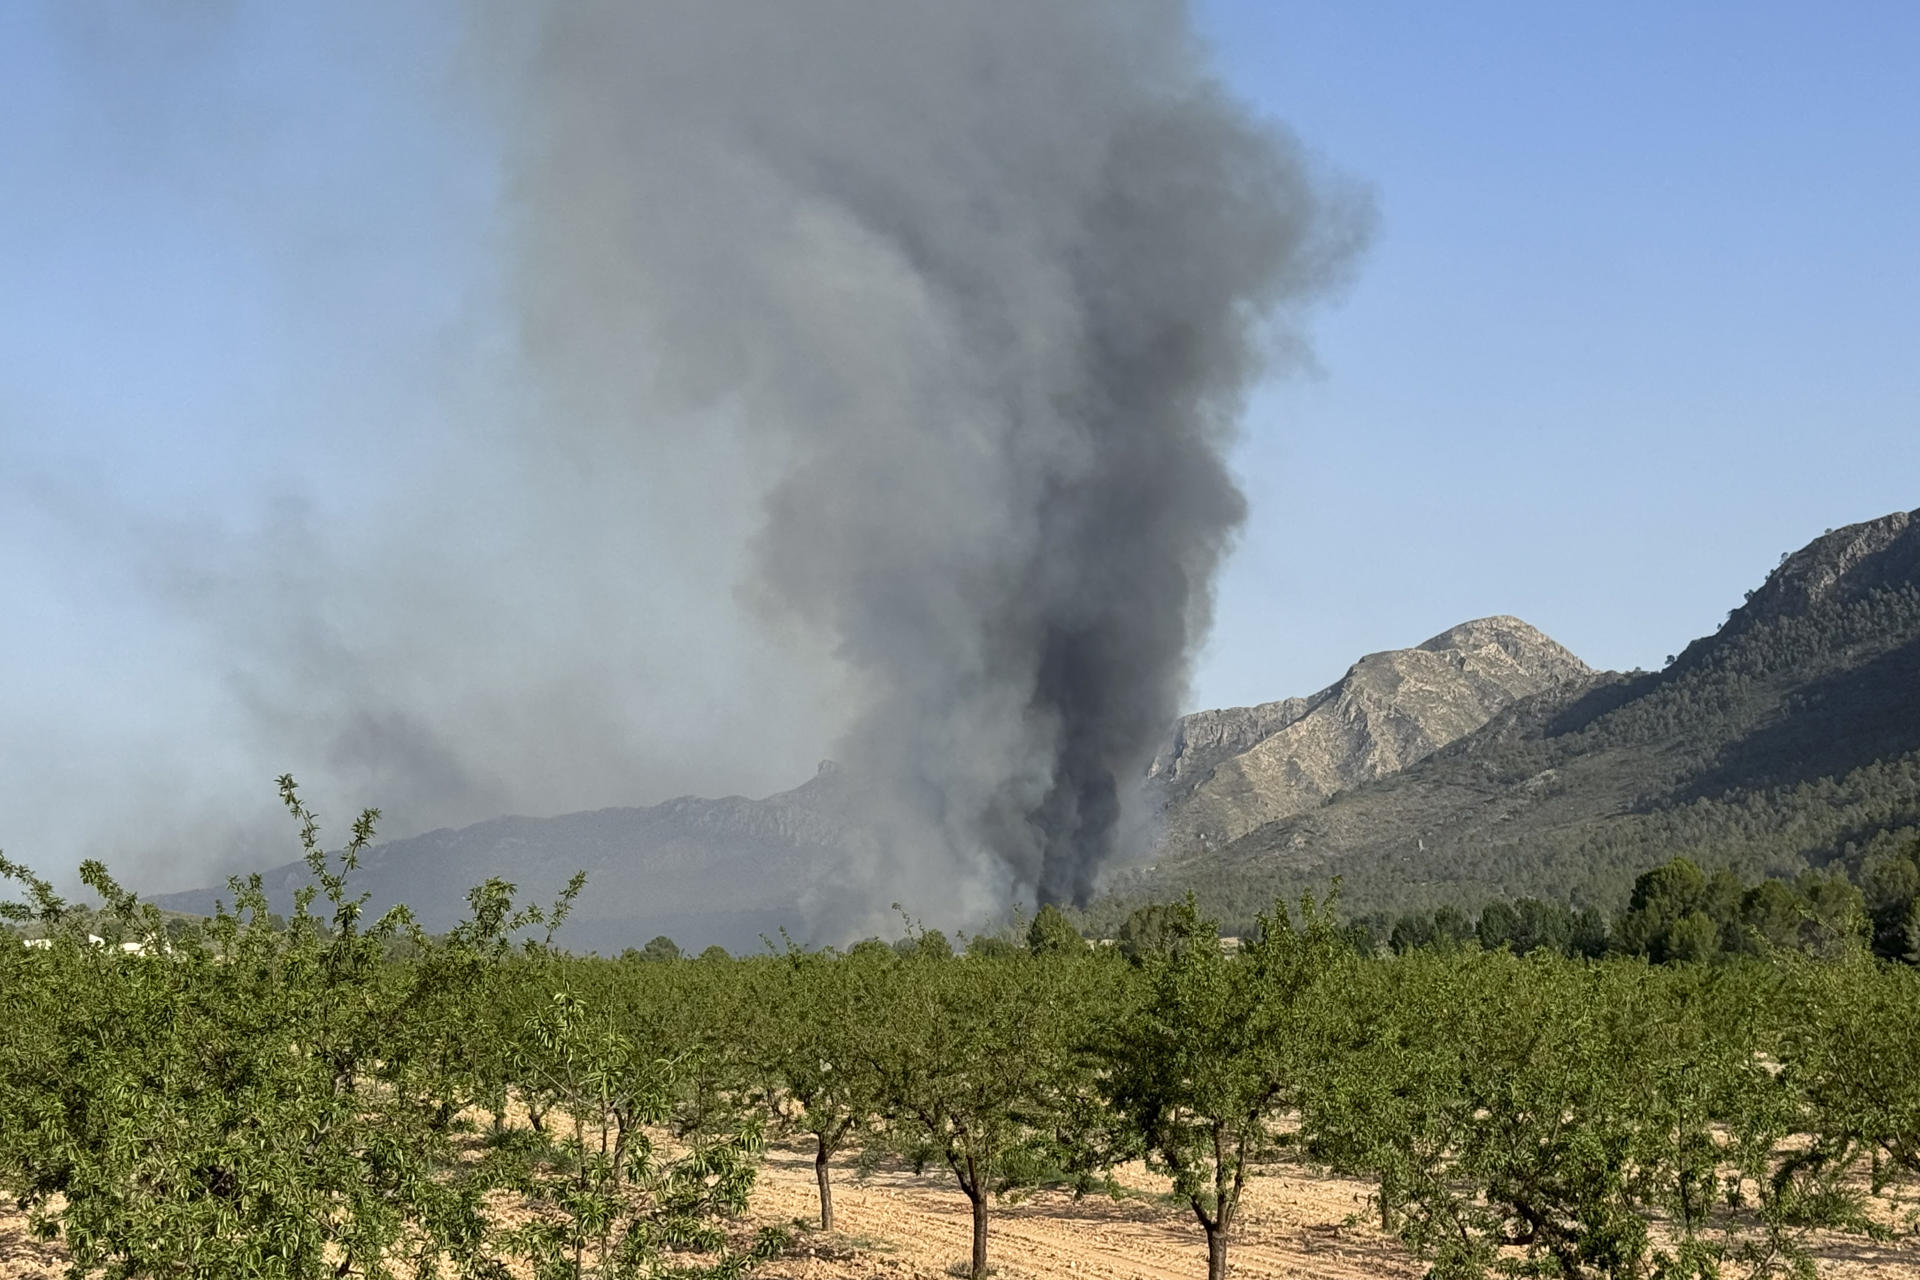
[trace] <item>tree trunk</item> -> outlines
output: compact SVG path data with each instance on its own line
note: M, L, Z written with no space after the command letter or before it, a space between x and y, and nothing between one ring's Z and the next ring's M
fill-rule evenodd
M987 1273L987 1233L988 1211L985 1192L969 1192L972 1203L972 1237L971 1280L983 1280Z
M1224 1227L1210 1227L1206 1229L1208 1249L1208 1280L1227 1280L1227 1236Z
M832 1231L834 1226L829 1169L829 1154L825 1135L817 1135L817 1150L814 1164L819 1196L821 1226L823 1231Z

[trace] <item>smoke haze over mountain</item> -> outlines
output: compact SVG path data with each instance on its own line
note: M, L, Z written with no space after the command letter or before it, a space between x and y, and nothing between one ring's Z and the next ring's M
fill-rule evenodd
M721 419L772 463L752 578L766 608L822 631L858 678L863 707L837 753L884 796L882 844L900 865L875 878L1082 901L1114 843L1137 776L1178 709L1191 653L1208 620L1212 577L1244 508L1221 454L1252 381L1293 342L1291 310L1340 277L1367 226L1362 205L1318 180L1290 137L1240 110L1209 77L1179 7L1156 3L1062 6L824 3L764 8L612 4L558 5L514 39L506 100L518 284L529 346L579 407L567 429L619 432L642 457L671 452Z
M421 252L443 231L481 268L464 295L427 301L412 363L368 351L364 381L286 412L345 418L339 433L368 463L321 468L329 494L295 482L264 514L158 527L130 503L104 514L87 498L51 518L121 547L144 594L164 602L217 706L201 731L227 737L221 766L168 764L171 789L215 796L239 768L317 774L342 803L382 803L403 831L513 809L555 811L689 790L771 787L798 758L827 749L859 780L874 840L818 908L857 917L891 897L959 918L1019 897L1082 901L1131 821L1134 783L1177 711L1218 566L1245 508L1223 458L1247 391L1276 362L1298 358L1300 308L1340 281L1367 233L1366 201L1220 89L1180 6L816 3L774 6L584 3L463 9L469 42L423 72L391 49L427 48L403 17L356 9L320 45L368 77L422 75L421 112L460 121L468 169L490 174L484 225L454 225L481 205L469 192L414 211ZM241 110L269 89L223 62L246 13L207 10L169 56L222 109ZM453 164L429 142L347 114L338 155L386 158L351 176L366 191ZM339 229L282 192L293 292L327 316ZM167 138L209 173L258 160L259 137ZM75 59L80 81L122 56L88 35Z

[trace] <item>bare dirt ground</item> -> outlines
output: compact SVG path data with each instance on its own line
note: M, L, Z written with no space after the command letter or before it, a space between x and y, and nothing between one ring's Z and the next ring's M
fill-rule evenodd
M51 1280L65 1275L65 1255L62 1249L34 1238L29 1229L26 1215L14 1209L11 1200L0 1201L0 1280Z
M835 1170L836 1232L821 1233L811 1153L797 1148L770 1148L750 1207L754 1226L783 1226L793 1234L793 1252L755 1273L767 1280L944 1280L969 1255L971 1224L967 1202L943 1169L916 1176L908 1170L883 1170L861 1180L848 1169ZM1122 1172L1138 1193L1119 1199L1103 1195L1075 1200L1066 1193L1042 1193L1015 1203L994 1203L990 1222L989 1261L1002 1280L1064 1276L1127 1280L1203 1277L1207 1266L1204 1238L1193 1217L1152 1194L1153 1178L1137 1167ZM1368 1277L1418 1277L1425 1271L1397 1243L1368 1228L1341 1225L1349 1215L1366 1211L1360 1184L1291 1172L1251 1182L1231 1253L1233 1274L1247 1279L1358 1280ZM0 1210L0 1280L50 1280L63 1274L61 1250L30 1238L24 1216Z
M1008 1278L1080 1276L1133 1280L1204 1276L1208 1265L1204 1237L1192 1214L1161 1199L1158 1181L1137 1166L1120 1172L1131 1193L1121 1200L1102 1195L1075 1200L1067 1193L1043 1193L1013 1204L994 1204L989 1227L989 1260L999 1276ZM971 1222L967 1203L944 1169L920 1176L904 1170L878 1172L863 1180L842 1172L835 1184L836 1233L794 1232L798 1256L771 1266L766 1274L788 1280L866 1280L870 1277L942 1277L969 1257ZM1344 1225L1349 1216L1366 1214L1365 1189L1358 1184L1291 1170L1251 1182L1230 1249L1232 1272L1249 1280L1284 1277L1306 1280L1357 1280L1361 1277L1419 1277L1425 1270L1397 1244L1369 1227ZM764 1182L753 1199L755 1214L794 1227L793 1219L818 1220L811 1156L803 1151L774 1148L769 1152ZM808 1246L825 1256L807 1259Z
M797 1228L796 1218L816 1225L812 1231L795 1230L796 1253L758 1274L783 1280L929 1280L964 1272L971 1232L967 1202L944 1170L879 1172L864 1180L836 1170L834 1197L837 1230L829 1236L817 1230L817 1201L810 1150L771 1148L752 1210L764 1224ZM1189 1211L1164 1199L1165 1183L1136 1165L1121 1171L1120 1181L1133 1193L1119 1200L1100 1195L1076 1201L1064 1193L1044 1193L1015 1205L994 1205L989 1230L989 1263L1004 1280L1084 1276L1115 1280L1199 1280L1208 1270L1204 1237ZM1426 1268L1398 1242L1369 1224L1368 1188L1361 1183L1282 1165L1249 1183L1230 1249L1230 1272L1247 1280L1354 1280L1424 1276ZM1812 1241L1819 1275L1827 1280L1913 1280L1920 1275L1920 1242L1910 1238L1887 1246L1848 1236Z
M784 1226L793 1233L794 1251L755 1274L773 1280L938 1280L963 1270L971 1236L967 1203L943 1168L920 1175L893 1167L860 1179L846 1167L835 1169L836 1232L819 1232L811 1150L778 1144L770 1149L750 1208L754 1226ZM1129 1193L1121 1198L1044 1193L992 1208L989 1247L991 1265L1002 1280L1068 1276L1116 1280L1185 1280L1206 1275L1204 1238L1189 1212L1166 1201L1162 1181L1136 1165L1120 1173ZM1244 1280L1350 1280L1420 1277L1426 1269L1397 1242L1368 1224L1367 1188L1363 1184L1283 1166L1250 1182L1231 1248L1231 1272ZM1910 1237L1885 1246L1849 1236L1814 1241L1819 1275L1830 1280L1913 1280L1920 1275L1920 1241ZM0 1206L0 1280L52 1280L65 1272L62 1251L29 1235L24 1215Z

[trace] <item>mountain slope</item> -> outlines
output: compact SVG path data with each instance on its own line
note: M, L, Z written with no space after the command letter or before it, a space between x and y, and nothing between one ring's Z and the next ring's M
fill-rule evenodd
M1411 649L1372 654L1359 660L1337 683L1307 698L1185 716L1149 770L1149 782L1160 791L1164 825L1162 854L1190 852L1234 841L1266 823L1318 806L1335 793L1391 774L1485 724L1496 711L1520 698L1584 681L1593 674L1577 657L1526 623L1511 617L1491 617L1462 624Z
M1110 928L1132 904L1193 890L1236 926L1273 900L1342 877L1346 908L1360 914L1447 902L1474 908L1491 897L1536 894L1613 907L1638 871L1681 852L1752 874L1783 874L1836 861L1853 869L1920 822L1920 511L1839 529L1786 559L1715 634L1692 643L1663 673L1594 673L1545 636L1510 617L1466 623L1413 649L1369 656L1317 695L1184 718L1150 774L1166 830L1155 865L1118 874L1088 922ZM524 898L547 899L579 868L591 876L568 943L614 951L666 932L684 945L747 948L782 926L798 933L850 883L849 852L862 844L857 783L828 767L805 785L765 799L685 797L658 805L534 819L510 817L379 845L368 852L360 878L376 909L404 900L434 929L457 920L465 889L495 874L518 884ZM283 911L307 873L297 862L263 874L274 905ZM204 913L216 895L212 890L161 897L162 907Z
M617 808L545 818L507 817L375 845L364 857L358 882L372 893L372 910L406 902L431 930L457 921L466 889L494 875L517 884L523 900L548 900L577 869L588 872L588 888L564 935L570 945L616 951L664 932L685 946L751 948L781 928L807 938L810 922L833 916L834 894L854 882L852 858L880 862L861 828L858 783L830 765L803 786L764 799L684 797L646 808ZM1388 771L1483 722L1493 707L1587 671L1577 659L1519 620L1498 617L1461 625L1415 649L1362 658L1343 680L1312 698L1187 718L1162 758L1155 779L1172 822L1191 830L1223 830L1231 813L1234 835L1323 798L1336 789ZM295 861L262 873L271 903L284 912L309 874ZM210 889L163 896L162 907L204 914L226 893ZM944 893L940 885L919 885L920 894Z
M375 845L364 856L356 881L372 893L372 910L407 902L430 930L443 929L459 919L465 890L495 875L517 884L522 901L550 899L577 869L588 872L588 888L574 909L566 937L571 945L617 951L664 932L685 946L751 949L783 927L804 934L804 907L820 886L832 882L848 835L849 786L834 766L824 764L815 778L790 791L762 799L683 797L645 808L616 808L544 818L507 817ZM310 879L304 865L295 861L262 874L274 908L288 910L294 891ZM156 897L161 907L205 914L225 891L201 890Z
M1540 894L1613 907L1637 872L1679 852L1755 874L1785 874L1838 861L1851 869L1893 843L1894 833L1920 824L1920 513L1899 513L1829 533L1785 560L1714 635L1692 643L1663 673L1609 674L1536 694L1497 712L1484 726L1396 774L1354 787L1319 807L1266 823L1220 848L1174 856L1121 880L1097 918L1134 901L1194 888L1216 910L1238 921L1273 899L1341 877L1347 907L1362 914L1446 901L1473 907L1495 895Z

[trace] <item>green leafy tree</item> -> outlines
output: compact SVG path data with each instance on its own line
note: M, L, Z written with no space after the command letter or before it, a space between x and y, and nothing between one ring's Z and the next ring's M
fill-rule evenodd
M1028 1186L1071 1176L1074 1162L1065 1137L1088 1111L1080 1103L1091 1094L1083 1060L1074 1050L1085 1001L1069 997L1077 968L1022 954L954 959L924 945L923 941L905 960L882 971L886 991L867 1026L871 1037L867 1052L877 1072L892 1137L917 1162L937 1159L946 1165L969 1202L973 1223L969 1274L976 1280L987 1275L990 1198Z
M1799 945L1805 905L1792 886L1781 880L1768 879L1750 888L1742 896L1740 910L1742 930L1740 949L1749 954L1766 955L1774 952L1794 949Z
M1397 955L1435 945L1437 935L1431 913L1423 912L1403 913L1397 918L1389 933L1388 944L1390 950Z
M1102 1086L1113 1108L1132 1125L1153 1167L1167 1174L1198 1220L1208 1243L1210 1280L1225 1280L1229 1239L1247 1179L1278 1147L1268 1122L1291 1099L1304 1071L1304 1010L1323 979L1354 955L1326 910L1306 901L1302 926L1297 929L1283 906L1260 918L1260 933L1237 957L1224 954L1215 922L1201 917L1192 896L1165 911L1158 949L1143 954L1143 996L1104 1032Z
M1079 955L1086 950L1085 941L1060 909L1052 904L1046 904L1036 914L1026 933L1026 943L1029 951L1037 955Z
M956 955L952 944L943 932L937 929L927 929L917 933L912 939L911 953L933 962L951 959Z
M422 996L419 968L386 959L409 920L399 909L365 926L363 897L349 893L348 877L372 837L376 812L363 813L337 860L322 852L316 821L286 777L281 796L298 823L313 885L301 891L283 928L273 928L258 879L235 885L235 910L219 909L200 936L174 940L164 960L94 947L43 883L10 864L1 869L27 887L30 913L50 930L54 945L30 957L39 973L16 994L36 1001L8 1024L32 1027L30 1039L7 1036L0 1167L41 1230L64 1240L76 1276L99 1270L110 1276L391 1275L400 1261L469 1251L482 1234L473 1194L432 1175L451 1160L436 1112L411 1092L412 1047L390 1034ZM168 942L160 914L121 889L96 862L81 869L125 937L159 948Z
M1701 963L1719 955L1722 933L1720 925L1704 911L1696 909L1678 917L1658 937L1657 948L1661 959L1681 963Z
M551 911L514 908L512 886L491 880L470 895L471 916L439 939L425 935L399 907L370 922L349 880L373 837L376 812L361 815L344 850L329 855L291 777L280 780L282 798L297 824L310 878L277 926L258 878L233 883L234 901L197 928L178 930L89 862L81 877L105 905L79 913L28 871L0 858L0 873L26 891L0 915L47 935L45 947L0 947L0 1177L42 1234L62 1241L77 1277L383 1277L443 1275L499 1280L516 1253L543 1275L738 1275L776 1247L768 1238L736 1251L724 1241L726 1219L742 1207L758 1153L754 1133L696 1134L684 1159L661 1160L646 1133L681 1097L680 1057L651 1055L576 998L538 995L555 973L612 974L628 966L572 963L550 944L582 882L578 876ZM496 1109L495 1153L479 1163L458 1158L452 1142L473 1104ZM533 1221L504 1233L485 1211L489 1192L511 1184L531 1198ZM562 1122L532 1134L497 1123L511 1094L548 1107ZM129 949L96 945L89 935L104 922ZM515 945L517 931L544 923L547 939ZM705 966L642 966L648 970L703 970Z
M678 944L664 934L650 939L639 953L638 958L643 961L656 962L667 962L676 961L682 958L682 952Z
M1673 960L1701 961L1718 954L1726 944L1737 946L1742 889L1736 876L1724 870L1709 875L1688 858L1676 858L1641 875L1636 881L1627 907L1614 932L1617 945L1626 953L1644 955L1657 962Z
M1782 1052L1787 1078L1801 1090L1810 1105L1818 1141L1804 1163L1807 1167L1845 1170L1865 1154L1876 1190L1897 1176L1920 1177L1920 1073L1913 1064L1920 1062L1920 972L1909 966L1883 963L1856 956L1846 961L1799 970L1789 996L1798 1015L1787 1021Z
M511 1248L529 1262L539 1280L654 1276L670 1254L696 1252L708 1259L700 1266L677 1265L674 1274L706 1280L732 1280L781 1249L782 1236L765 1231L746 1252L731 1251L723 1223L744 1211L754 1181L760 1147L760 1130L750 1123L722 1140L702 1140L680 1158L664 1158L648 1132L670 1120L674 1095L674 1061L646 1059L632 1040L573 993L562 992L530 1023L521 1071L529 1083L552 1095L566 1125L501 1148L483 1175L490 1183L512 1187L527 1196L535 1214L506 1237Z
M1572 964L1551 954L1425 952L1358 974L1341 1002L1325 1004L1322 1061L1302 1104L1302 1131L1312 1152L1339 1169L1376 1179L1383 1223L1443 1276L1465 1280L1494 1274L1553 1275L1572 1280L1721 1275L1726 1264L1743 1259L1764 1272L1808 1266L1794 1233L1813 1223L1840 1224L1844 1217L1789 1172L1782 1191L1783 1147L1800 1112L1792 1094L1766 1065L1772 1045L1762 1013L1779 1002L1756 968L1656 968L1634 963ZM1759 1235L1736 1245L1730 1232L1756 1226Z
M1596 959L1606 954L1610 944L1610 932L1605 916L1596 908L1588 907L1574 912L1567 944L1567 952L1573 956Z
M1799 944L1802 951L1824 958L1840 958L1870 943L1873 931L1861 891L1842 875L1807 872L1798 877L1794 886L1805 905Z
M1436 945L1462 945L1474 938L1474 927L1461 910L1449 904L1436 909L1433 914L1433 935Z
M1864 904L1870 915L1873 949L1879 956L1920 965L1920 839L1913 839L1899 850L1877 859L1867 867L1863 878Z
M1482 948L1492 950L1511 947L1522 928L1518 912L1512 903L1502 901L1489 902L1483 909L1476 926L1476 938Z
M830 1163L840 1152L870 1131L872 1120L884 1104L883 1079L874 1061L873 1042L887 1013L884 1001L887 971L897 962L888 949L858 949L846 956L806 951L790 943L786 954L763 970L756 992L752 1052L769 1082L764 1090L778 1115L790 1115L784 1103L790 1102L799 1109L790 1122L814 1139L814 1161L822 1230L835 1229Z
M1119 952L1129 960L1138 963L1172 945L1177 929L1173 908L1165 904L1149 904L1135 909L1125 919L1118 930L1115 941Z
M1539 950L1549 950L1563 955L1597 954L1602 948L1595 938L1597 932L1604 941L1604 926L1595 913L1577 915L1566 905L1535 898L1523 898L1510 902L1491 902L1484 910L1476 932L1481 946L1489 950L1506 948L1521 956Z

